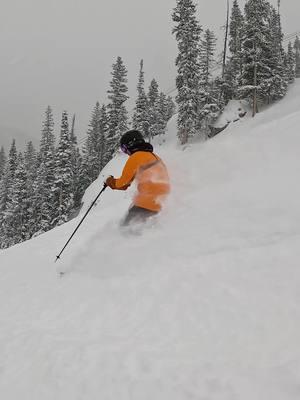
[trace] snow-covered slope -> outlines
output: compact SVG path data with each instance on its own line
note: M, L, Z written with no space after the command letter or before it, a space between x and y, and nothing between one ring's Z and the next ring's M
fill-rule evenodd
M0 394L4 400L109 400L186 400L300 400L300 272L299 268L300 250L299 174L300 168L300 85L298 81L286 98L254 119L246 118L232 125L209 142L179 149L174 138L175 120L171 121L166 143L155 148L168 165L172 179L173 191L166 208L157 221L151 221L141 235L120 231L118 224L130 203L131 192L121 193L107 190L80 229L63 256L58 268L70 272L58 279L54 259L81 217L44 235L0 253ZM103 176L87 190L82 214L101 188ZM126 158L120 154L106 168L102 175L118 174Z

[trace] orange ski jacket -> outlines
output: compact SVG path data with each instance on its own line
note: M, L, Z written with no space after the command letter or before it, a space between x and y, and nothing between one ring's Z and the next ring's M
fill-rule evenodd
M130 155L124 167L121 177L112 182L111 188L117 190L126 190L135 179L137 186L137 192L133 201L134 205L146 209L157 212L161 210L162 202L170 191L170 187L169 178L166 166L158 156L151 152L142 151L138 151Z

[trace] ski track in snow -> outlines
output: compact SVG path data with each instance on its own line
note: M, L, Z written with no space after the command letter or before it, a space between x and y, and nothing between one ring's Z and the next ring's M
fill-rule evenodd
M155 147L170 169L173 185L172 195L160 217L129 230L119 229L119 222L127 210L134 188L124 193L106 190L64 253L60 262L54 264L55 257L100 189L105 176L112 174L118 176L126 158L118 154L86 192L84 206L78 218L48 233L0 253L0 394L4 400L105 400L167 400L300 400L300 280L299 263L300 255L299 170L300 82L296 82L285 99L261 113L254 120L246 118L229 126L226 130L208 142L191 145L183 151L176 146L176 120L170 122L166 143L160 146L158 140ZM59 278L58 271L67 271L63 278Z

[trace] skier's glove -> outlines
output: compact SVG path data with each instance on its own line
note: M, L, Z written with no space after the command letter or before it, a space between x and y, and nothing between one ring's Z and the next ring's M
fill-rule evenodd
M116 179L112 176L110 176L106 179L105 184L108 186L112 189L115 189L115 185Z

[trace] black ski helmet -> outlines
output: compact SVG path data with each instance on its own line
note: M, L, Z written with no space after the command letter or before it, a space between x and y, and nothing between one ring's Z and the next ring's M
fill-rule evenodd
M121 147L124 146L126 146L129 150L133 150L134 149L139 145L145 143L145 141L143 137L141 132L137 130L129 130L131 131L127 131L121 138L120 143Z

